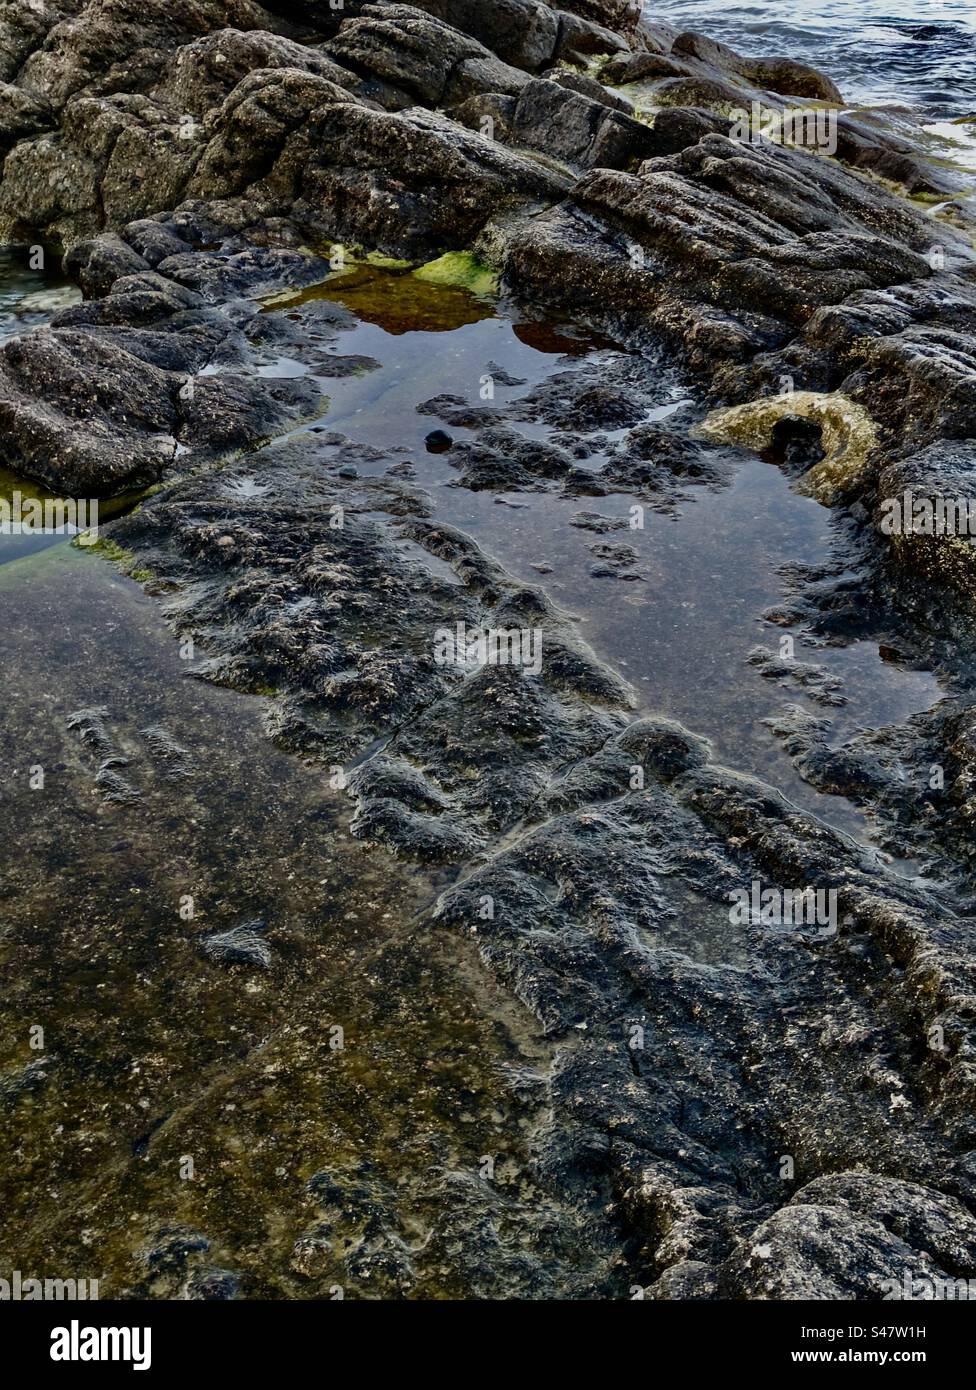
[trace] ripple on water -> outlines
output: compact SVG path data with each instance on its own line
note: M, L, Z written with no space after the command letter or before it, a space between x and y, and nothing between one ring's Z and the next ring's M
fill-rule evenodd
M55 256L42 248L23 246L0 247L0 343L27 329L45 323L58 311L82 300L81 291L62 275ZM38 251L43 259L38 265Z
M724 0L656 0L644 6L648 17L684 29L698 29L748 55L783 54L808 62L833 77L848 101L867 106L909 102L920 117L939 121L976 113L976 14L969 0L833 0L783 0L779 3L728 3Z

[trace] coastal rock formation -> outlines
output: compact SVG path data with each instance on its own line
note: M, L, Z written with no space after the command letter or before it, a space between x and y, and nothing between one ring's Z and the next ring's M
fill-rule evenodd
M657 1298L878 1298L890 1280L976 1276L973 1058L976 999L967 850L976 788L971 620L949 621L973 599L972 544L886 536L878 523L886 496L968 488L976 429L976 289L966 218L932 218L903 194L925 184L925 158L845 118L834 155L729 133L733 107L841 101L831 79L787 58L745 58L700 36L644 24L631 0L347 5L74 0L56 11L15 0L1 23L4 164L0 211L11 236L60 242L86 300L0 348L0 416L13 466L57 489L106 497L153 482L159 489L108 531L120 563L166 597L167 620L202 653L194 676L262 696L274 743L337 777L359 842L442 873L424 923L472 942L486 971L536 1017L551 1053L529 1160L543 1213L553 1192L592 1243L595 1269L555 1290L615 1297L636 1286ZM828 716L844 698L809 664L753 653L770 678L819 691L822 717L785 712L774 729L806 783L868 807L892 848L942 876L913 875L802 810L767 782L727 769L693 729L635 713L635 694L541 586L525 584L437 514L404 462L309 425L323 413L322 380L370 372L370 358L340 350L354 317L325 294L338 251L418 262L476 249L509 294L584 321L632 349L560 369L504 407L446 394L417 401L456 484L473 492L600 498L622 490L667 509L689 489L726 487L744 447L789 470L839 516L834 569L793 575L792 616L824 642L843 631L903 632L919 658L952 670L953 700L906 726L833 740ZM299 1275L330 1267L325 1227L338 1208L356 1240L354 1258L393 1295L410 1288L411 1267L385 1182L341 1168L308 1185L318 1212L292 1252ZM431 637L466 627L537 634L546 656L537 671L436 657ZM195 954L228 978L273 975L279 951L253 919L203 937ZM192 1297L234 1293L234 1271L186 1263L208 1240L174 1226L144 1258ZM759 883L780 896L802 883L831 911L783 926L729 912L730 895ZM458 1198L439 1166L440 1239L490 1228L505 1204L490 1190ZM110 811L139 798L93 709L76 730L102 762L95 775ZM590 531L608 583L632 562L614 519L580 507L567 524ZM553 1291L536 1256L505 1275L528 1292ZM926 813L910 786L934 763L947 775ZM181 763L168 742L145 733L161 777ZM669 359L681 363L684 404L661 389ZM862 172L903 181L901 194ZM388 472L360 476L363 457Z

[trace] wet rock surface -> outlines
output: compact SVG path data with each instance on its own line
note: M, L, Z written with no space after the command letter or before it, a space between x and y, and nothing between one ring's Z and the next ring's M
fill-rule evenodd
M968 491L976 410L976 305L966 220L937 220L857 168L919 188L925 160L845 125L837 156L728 136L729 109L754 97L839 102L830 79L788 59L746 60L704 38L643 25L627 3L465 5L294 7L126 5L9 6L0 47L10 92L1 210L11 230L60 240L86 300L0 348L0 417L17 470L71 493L109 494L155 482L159 490L106 531L115 559L149 588L207 684L261 697L264 738L251 720L245 757L307 763L316 778L312 808L282 825L330 826L350 907L309 916L302 835L271 841L299 877L288 903L183 841L196 816L221 817L187 732L159 709L119 713L75 687L49 760L74 769L58 815L41 830L45 864L65 874L63 835L96 866L81 901L79 941L51 919L35 938L25 858L9 875L25 896L1 937L14 987L12 1039L70 961L55 1068L14 1048L0 1083L5 1141L42 1175L62 1170L73 1216L63 1232L32 1184L16 1199L14 1237L42 1252L86 1249L85 1214L118 1292L164 1297L317 1296L348 1282L362 1296L620 1296L637 1285L656 1298L873 1298L904 1274L974 1278L972 824L976 779L971 544L882 531L883 499L903 492ZM944 678L945 699L905 724L836 732L847 695L827 665L763 647L746 659L785 696L773 730L805 784L865 809L881 849L855 840L757 777L725 767L695 730L647 711L572 614L441 517L411 457L315 427L332 381L370 376L376 361L342 346L356 322L333 281L336 243L419 262L476 248L509 293L598 327L623 344L524 381L493 363L484 376L519 396L442 392L411 403L455 489L521 507L536 493L560 504L614 592L647 585L612 498L672 514L685 498L726 490L750 448L836 512L827 561L793 568L777 622L824 650L867 638ZM375 1025L393 996L420 1114L405 1105L379 1055L334 1074L328 1036L312 1027L323 954L353 959L368 898L376 969L337 992L334 1016ZM111 852L131 836L166 890L127 958ZM217 1136L229 1167L241 1146L260 1154L258 1179L169 1190L143 1156L176 1166ZM87 950L135 997L132 1036L100 1037L83 967ZM808 889L834 910L785 925L729 906L754 884L777 895ZM157 1088L90 1133L86 1073L99 1071L95 1103L108 1108L130 1065L146 1066ZM488 666L462 651L457 629L529 634L528 660ZM74 1123L48 1155L15 1119L19 1105L67 1106ZM411 994L439 1000L446 1074L432 1099L424 1075L429 1049ZM203 1011L208 1084L191 1086L200 1039L180 1035L180 982ZM178 917L181 882L215 882L205 923ZM471 1092L472 1138L461 1156L450 1123L461 1090ZM419 926L409 935L376 924L399 891ZM597 56L610 101L600 100L572 59ZM404 1135L379 1137L385 1105L411 1118ZM408 1202L398 1190L394 1149L412 1152ZM482 1169L500 1126L510 1162ZM95 1202L82 1182L95 1151L103 1167ZM361 863L401 876L375 894ZM141 1254L113 1207L130 1202ZM11 706L26 720L29 662ZM653 120L629 87L650 82Z

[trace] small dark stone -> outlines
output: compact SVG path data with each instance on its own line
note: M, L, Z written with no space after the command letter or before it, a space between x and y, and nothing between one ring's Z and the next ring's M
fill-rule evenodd
M431 453L443 453L452 447L454 442L452 437L445 431L436 428L425 436L425 443L427 451Z

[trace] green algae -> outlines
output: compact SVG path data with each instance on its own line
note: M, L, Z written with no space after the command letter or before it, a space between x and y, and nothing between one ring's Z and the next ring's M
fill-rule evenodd
M99 552L125 575L137 583L150 583L154 577L151 570L138 566L135 555L107 537L99 537L91 548Z
M385 267L365 262L347 262L343 270L299 291L277 296L263 302L264 311L286 311L317 300L328 300L342 304L354 312L361 321L376 325L393 335L411 332L447 332L493 317L495 310L486 290L488 271L473 269L481 264L473 257L464 257L470 265L443 265L444 258L430 264L439 269L427 274L401 266Z
M450 252L412 272L415 279L439 286L465 290L469 293L478 296L494 295L498 289L498 275L469 252Z
M0 537L0 572L14 567L16 573L6 577L16 582L26 574L25 561L32 556L67 547L69 542L85 549L95 544L102 523L131 509L145 495L140 492L126 493L110 499L77 498L55 493L42 482L25 478L6 468L0 468L0 503L4 504L5 518L20 524L25 528L5 527Z
M696 431L706 439L741 445L759 453L772 447L774 426L788 416L800 416L820 425L826 457L807 471L799 485L799 490L826 505L833 505L860 486L871 466L878 441L876 427L870 415L862 406L840 393L818 393L800 390L712 412Z
M371 322L381 322L383 303L392 296L408 296L413 292L422 311L424 291L416 288L421 285L441 290L459 292L477 299L493 298L498 292L498 275L471 252L449 252L419 267L410 262L372 252L366 255L347 255L341 268L302 290L278 293L261 300L264 311L286 309L321 297L344 301L347 294L355 292L357 313L370 306L369 290L375 290L379 301L374 307L372 317L361 315ZM448 327L460 326L455 322L456 315L447 310L444 317ZM463 322L477 321L466 317Z
M404 259L388 256L378 251L370 251L364 256L365 263L376 268L394 271L410 271L413 267L413 263Z

